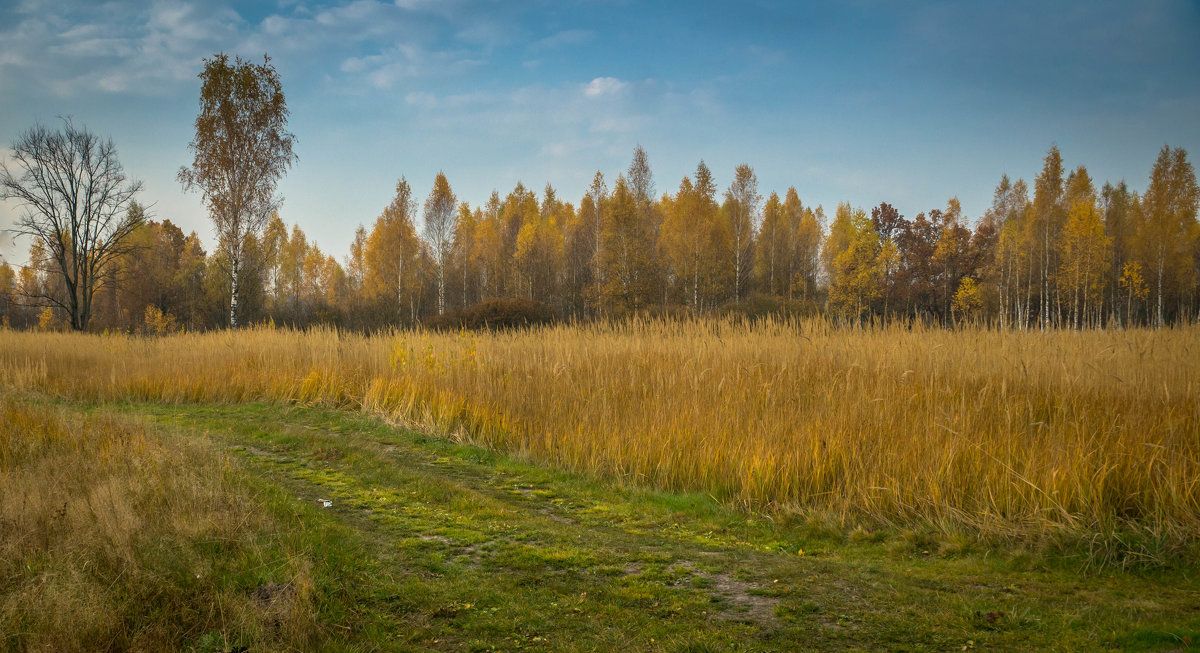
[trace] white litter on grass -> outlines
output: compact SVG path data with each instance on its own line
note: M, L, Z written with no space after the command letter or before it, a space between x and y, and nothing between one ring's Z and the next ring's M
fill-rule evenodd
M318 503L324 508L330 508L333 504L332 500L322 499L317 499Z

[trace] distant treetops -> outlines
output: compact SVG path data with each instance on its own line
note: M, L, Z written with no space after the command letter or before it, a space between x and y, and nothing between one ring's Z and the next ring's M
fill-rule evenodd
M628 169L610 183L599 171L577 205L563 201L548 183L540 196L520 183L504 196L495 191L481 207L458 202L445 175L439 172L421 208L408 180L400 178L392 201L368 228L360 225L344 262L322 252L297 226L288 227L277 213L269 213L261 230L244 234L234 319L241 323L271 321L301 326L324 322L355 328L410 325L493 298L521 298L537 302L558 319L588 319L637 313L824 312L838 319L916 319L945 325L984 320L1008 328L1078 328L1195 322L1200 311L1200 231L1196 174L1183 149L1163 147L1143 195L1130 190L1123 181L1097 188L1083 165L1067 172L1058 148L1051 147L1032 185L1002 176L990 207L973 222L963 215L958 199L908 219L886 202L867 211L842 202L828 219L822 206L805 206L794 187L762 197L752 167L739 165L724 192L704 162L673 191L657 196L646 153L638 146ZM206 255L196 235L186 236L166 219L143 223L136 232L138 251L112 261L97 301L92 328L148 329L148 320L196 330L230 324L229 246ZM14 325L35 326L40 308L22 305L19 295L35 288L42 294L55 292L43 244L34 243L31 266L17 273L0 266L0 315Z

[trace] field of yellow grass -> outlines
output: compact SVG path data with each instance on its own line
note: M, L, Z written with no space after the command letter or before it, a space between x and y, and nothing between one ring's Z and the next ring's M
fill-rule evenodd
M495 334L401 332L372 336L260 329L156 338L0 332L0 382L12 389L95 401L210 402L278 401L361 410L456 439L520 454L549 464L652 487L708 492L719 499L770 511L816 513L848 525L880 524L1015 540L1064 536L1147 556L1195 548L1200 520L1200 329L1022 332L888 327L842 330L814 320L749 324L715 321L555 327Z
M304 648L316 630L307 565L295 543L289 548L278 543L279 527L244 474L231 466L227 455L205 442L167 438L130 422L105 416L86 417L0 396L0 590L0 649L9 650L85 651L106 650L168 650L185 648L208 635L216 648L223 630L236 629L257 646ZM237 586L233 579L254 585L262 578L287 580L288 600L267 607Z

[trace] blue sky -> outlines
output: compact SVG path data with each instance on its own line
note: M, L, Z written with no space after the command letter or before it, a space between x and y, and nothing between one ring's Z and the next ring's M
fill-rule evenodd
M84 2L30 0L0 3L0 147L37 121L52 125L61 114L115 139L127 172L143 181L155 216L212 238L198 195L185 195L173 177L187 155L198 101L201 58L219 51L257 58L268 52L283 78L300 159L278 190L286 198L280 214L340 259L359 224L370 224L391 199L397 178L406 176L422 199L443 169L460 199L479 204L495 188L503 195L519 180L540 192L548 180L564 199L576 202L597 169L611 180L627 166L635 144L647 149L658 192L673 192L704 158L723 189L739 162L754 166L763 195L795 185L806 204L873 206L887 200L909 218L958 196L972 219L985 209L1001 173L1032 180L1049 145L1057 142L1069 166L1085 164L1097 182L1125 179L1135 190L1144 188L1155 155L1165 142L1200 155L1200 4L1192 0L1048 2L696 2L397 0L231 2L200 0ZM30 244L0 234L0 257L21 263ZM0 230L12 224L17 207L0 203Z

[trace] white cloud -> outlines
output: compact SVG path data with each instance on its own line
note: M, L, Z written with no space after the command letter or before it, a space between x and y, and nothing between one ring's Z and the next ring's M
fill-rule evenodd
M203 3L191 3L178 0L166 0L153 4L146 25L147 34L146 42L162 46L164 50L174 52L192 50L198 45L223 41L236 35L242 22L240 15L233 8L221 7L212 7Z
M410 11L422 11L430 8L435 7L439 4L439 0L394 0L395 6Z
M511 44L514 40L514 32L512 27L501 23L484 20L480 20L459 30L455 37L464 43L486 47L493 48Z
M290 20L274 13L262 20L262 28L265 33L272 36L280 36L286 33L290 24Z
M569 142L552 142L542 146L541 153L544 155L557 158L561 158L569 156L578 151L578 144Z
M90 3L85 0L28 0L13 11L16 20L0 28L0 89L21 85L25 94L42 92L64 97L82 97L89 93L155 95L175 94L194 81L202 58L218 51L255 57L269 51L279 67L294 66L318 79L332 67L336 70L329 83L351 92L392 89L403 80L457 75L480 64L493 48L521 42L524 37L518 10L506 5L468 10L463 0L328 0L315 3L277 0L274 13L252 23L242 19L231 0L151 0L147 2ZM570 44L591 38L584 30L566 30L543 40L546 46Z
M79 39L88 39L101 37L105 35L105 31L102 25L96 24L83 24L71 27L63 31L59 34L60 38L65 41L71 41Z
M419 72L419 68L408 61L392 61L373 70L366 76L371 85L377 89L388 89L402 79L414 76Z
M60 54L77 57L89 57L93 58L108 57L129 57L136 53L136 45L127 39L119 38L97 38L72 41L51 47L49 51L55 54Z
M584 94L590 98L596 98L615 95L619 94L628 87L628 83L622 81L613 77L597 77L584 86Z
M340 65L340 70L345 73L365 76L371 86L377 89L389 89L401 80L414 78L427 77L457 73L478 65L480 61L470 58L465 52L451 51L429 51L413 45L405 44L396 46L380 54L347 58Z
M437 97L430 93L424 92L411 92L405 95L405 104L423 109L432 109L437 107L438 103Z
M129 79L118 74L102 76L97 82L97 86L102 90L109 92L116 93L122 92L128 88L129 83Z
M628 141L634 142L655 128L655 112L661 109L672 115L688 115L696 110L687 104L686 93L668 93L661 83L651 80L635 83L601 77L588 84L569 83L551 86L537 85L522 87L507 93L477 93L440 95L417 90L406 95L405 103L419 112L415 119L432 133L459 133L462 138L482 142L515 142L528 144L543 158L561 160L606 158L614 146L623 151ZM598 94L587 93L594 88Z
M394 6L386 5L375 0L356 0L349 4L330 8L317 13L315 20L319 24L332 27L344 26L350 24L361 27L369 27L373 24L378 26L380 20L389 18L397 13Z
M434 15L453 22L460 22L464 20L473 20L472 15L478 12L478 9L468 8L468 0L394 0L394 5L410 14Z
M12 28L0 32L0 84L10 77L22 81L22 92L46 91L63 98L93 92L108 93L166 94L177 89L176 83L192 80L202 57L228 45L240 32L244 23L233 9L177 0L165 0L146 5L53 3L46 7L25 7L30 13L16 12L20 18Z
M432 93L419 91L407 93L404 99L406 104L423 110L448 109L455 109L474 105L478 105L494 101L493 97L484 93L473 93L453 94L440 97Z
M346 73L360 73L366 70L369 64L367 58L361 57L353 57L343 60L339 67L339 71Z
M787 59L786 53L781 49L765 47L760 45L755 44L747 47L747 52L752 56L759 60L765 66L775 66L785 63Z
M552 49L585 44L593 40L595 36L594 32L588 30L578 29L571 29L558 32L552 35L535 42L530 46L532 50Z

